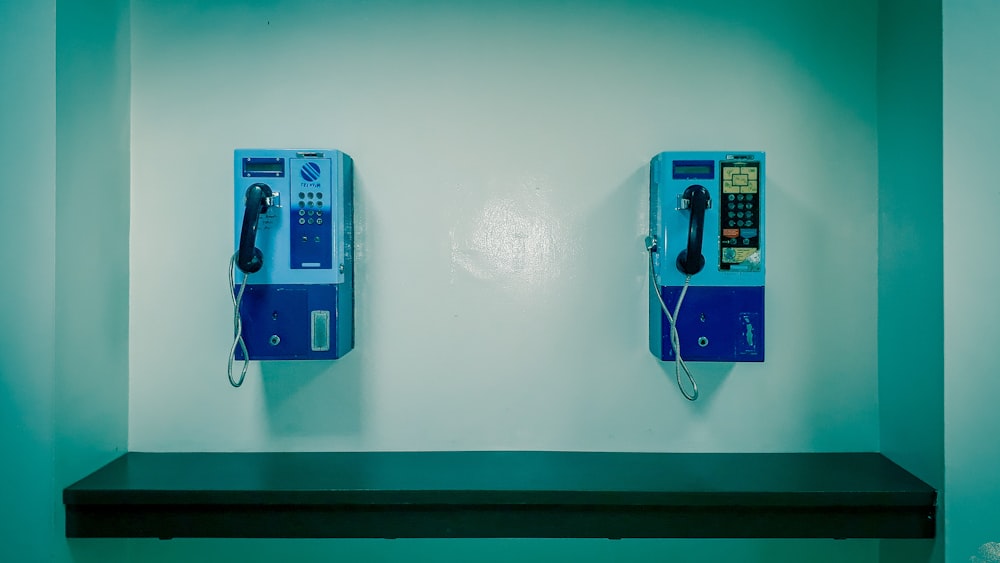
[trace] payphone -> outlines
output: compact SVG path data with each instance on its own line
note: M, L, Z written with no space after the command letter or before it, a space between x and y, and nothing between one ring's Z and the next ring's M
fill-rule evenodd
M651 352L662 361L674 361L679 387L689 401L697 398L697 384L686 365L687 361L733 362L764 362L765 156L763 152L712 152L663 152L653 158L650 167L650 226L646 244L649 255L650 292L649 305L649 344ZM681 384L680 371L686 373L693 391L688 393Z
M340 358L354 347L353 186L353 162L349 156L336 150L237 149L234 154L235 251L230 261L230 286L234 308L234 337L229 360L229 378L234 387L242 384L249 360L330 360ZM237 379L233 377L233 360L243 360L243 370Z

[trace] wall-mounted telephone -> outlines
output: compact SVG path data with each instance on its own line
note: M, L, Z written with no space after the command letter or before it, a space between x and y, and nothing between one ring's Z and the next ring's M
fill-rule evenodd
M764 362L764 237L765 155L761 152L663 152L652 159L650 169L650 228L646 243L650 261L649 342L651 352L662 361L675 361L680 386L680 369L686 372L694 389L691 394L680 388L688 399L697 399L697 386L684 361Z
M353 194L353 163L349 156L337 150L293 150L239 149L234 152L234 181L235 251L230 262L230 286L233 293L234 315L234 337L229 366L230 381L235 386L241 385L249 360L327 360L340 358L354 347ZM238 380L234 380L231 367L234 360L244 360L243 370Z

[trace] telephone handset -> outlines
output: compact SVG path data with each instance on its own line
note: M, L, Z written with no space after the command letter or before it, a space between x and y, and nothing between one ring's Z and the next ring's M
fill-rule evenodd
M740 362L764 362L764 152L759 152L683 151L660 153L650 161L650 228L646 245L649 252L650 293L649 306L649 343L651 352L661 361L675 361L679 386L682 367L689 378L694 392L682 391L689 400L697 398L697 385L684 363L688 361Z
M235 386L242 384L249 360L330 360L340 358L354 347L353 192L353 160L339 150L239 149L234 152L234 190L235 250L230 261L230 284L234 307L234 338L230 356L230 382ZM243 373L234 380L232 365L235 360L244 360ZM242 279L236 279L237 272L243 273Z
M255 246L256 242L258 222L261 215L267 212L273 201L274 193L267 184L259 183L254 183L247 190L245 196L246 200L238 249L236 265L242 271L247 274L257 273L263 265L263 255L261 250Z
M702 252L703 237L706 211L711 205L711 197L708 191L704 186L698 184L687 187L682 196L682 208L687 208L690 212L690 216L686 248L679 253L676 260L677 268L683 273L690 276L696 274L701 271L705 263L705 259Z

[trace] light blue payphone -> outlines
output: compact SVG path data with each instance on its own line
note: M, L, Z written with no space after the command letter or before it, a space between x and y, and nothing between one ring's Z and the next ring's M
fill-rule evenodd
M354 347L353 194L353 163L349 156L337 150L299 150L239 149L234 152L235 251L230 262L230 286L233 293L234 315L234 337L229 366L230 381L235 387L241 385L249 360L330 360L340 358ZM242 375L234 381L232 366L233 360L244 360ZM242 279L235 279L236 269L243 274Z
M765 156L763 152L714 152L663 152L652 159L650 167L650 228L646 246L649 253L650 288L649 311L649 343L651 352L661 361L675 361L679 386L681 368L687 373L694 390L690 394L681 387L682 392L690 400L697 398L697 386L686 366L685 361L740 362L764 362L764 250Z

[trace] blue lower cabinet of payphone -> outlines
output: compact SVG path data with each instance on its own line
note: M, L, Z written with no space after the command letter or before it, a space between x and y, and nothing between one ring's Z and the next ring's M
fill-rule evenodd
M763 152L684 152L663 152L652 159L650 169L650 228L651 276L649 306L649 348L658 359L674 361L675 357L670 320L663 308L673 314L682 292L684 296L676 320L677 345L684 361L764 362L764 246L765 160ZM702 205L692 204L691 194L704 193ZM659 292L662 304L654 292Z
M253 273L248 274L239 309L243 337L250 360L326 360L340 358L354 347L353 166L350 156L335 150L301 150L241 149L234 152L235 180L235 238L238 251L249 246L257 255L256 259L248 248L244 262ZM239 294L242 278L238 269L233 293ZM236 350L236 359L244 360L241 348Z

